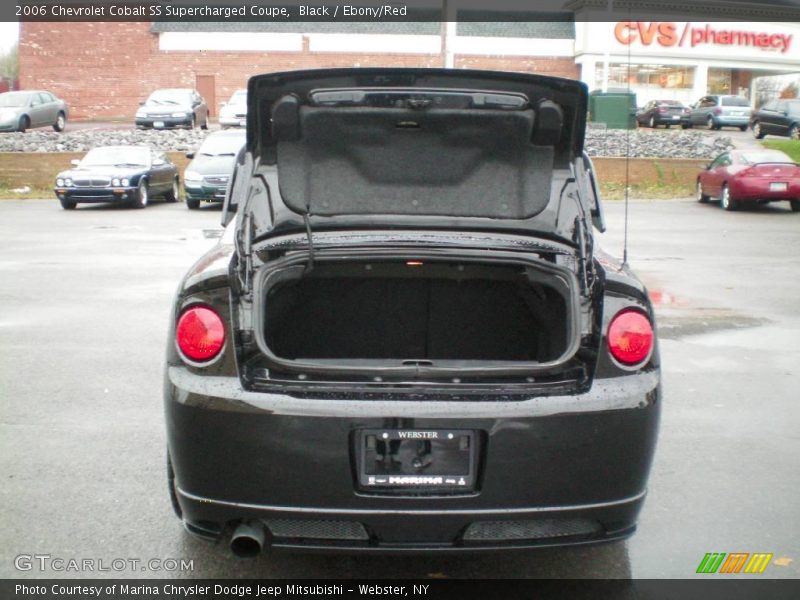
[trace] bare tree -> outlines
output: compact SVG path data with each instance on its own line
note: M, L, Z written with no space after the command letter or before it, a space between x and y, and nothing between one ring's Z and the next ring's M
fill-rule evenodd
M755 107L758 108L767 102L776 98L777 98L785 84L778 78L769 76L763 76L755 79Z
M16 44L6 52L0 55L0 77L13 81L17 81L19 72L18 49L18 44Z
M780 94L780 98L785 99L793 99L798 97L800 91L797 83L791 83L781 90Z

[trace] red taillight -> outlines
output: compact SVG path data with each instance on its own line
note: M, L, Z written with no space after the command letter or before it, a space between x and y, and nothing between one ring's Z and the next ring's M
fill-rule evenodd
M716 107L712 110L715 115L719 115L722 114L722 110L720 107Z
M179 318L176 329L176 341L180 350L188 360L199 362L206 362L217 356L223 347L225 340L225 331L223 321L215 311L208 307L200 305L195 305L185 310Z
M635 309L623 309L612 320L608 330L607 341L610 352L620 363L631 366L643 362L649 355L653 345L654 335L652 326L647 316Z
M662 106L657 108L657 112L662 113L663 113L667 112L667 108Z

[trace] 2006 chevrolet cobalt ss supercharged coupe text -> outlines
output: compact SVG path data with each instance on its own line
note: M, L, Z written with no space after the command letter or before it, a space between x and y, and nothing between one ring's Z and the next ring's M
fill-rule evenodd
M269 74L249 80L247 143L237 159L222 218L229 225L224 240L193 267L180 286L171 325L165 379L170 488L175 508L189 532L229 540L234 553L253 556L264 547L397 551L491 549L609 541L632 534L643 500L655 443L661 398L659 364L651 304L640 280L596 247L591 227L604 227L591 164L583 152L587 91L580 82L532 75L458 70L354 69Z

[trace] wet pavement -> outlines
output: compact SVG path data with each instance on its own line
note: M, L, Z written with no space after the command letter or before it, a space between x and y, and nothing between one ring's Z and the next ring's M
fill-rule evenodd
M212 207L189 212L183 204L153 204L143 211L98 206L63 212L54 201L0 201L0 408L0 528L4 533L0 554L0 577L76 576L68 572L14 569L14 558L21 554L48 554L52 557L102 559L193 559L193 572L124 570L97 575L204 577L692 577L705 552L771 552L775 556L767 571L772 577L800 577L798 532L800 486L800 404L797 391L800 372L800 217L781 205L734 213L689 201L631 202L629 260L657 299L665 391L661 433L647 498L637 534L627 542L602 546L468 557L382 557L271 555L252 560L235 560L225 548L194 540L184 533L169 509L164 470L164 429L161 405L161 366L169 307L179 276L209 244L220 214ZM599 237L605 250L621 254L623 204L607 204L609 232Z

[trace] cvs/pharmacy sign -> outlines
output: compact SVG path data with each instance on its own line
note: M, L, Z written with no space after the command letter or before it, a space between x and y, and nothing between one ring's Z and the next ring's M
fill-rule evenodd
M617 22L614 31L616 40L623 45L641 44L645 46L657 45L665 48L696 47L703 45L724 46L743 46L786 53L790 48L793 36L789 33L771 33L748 30L745 24L727 24L723 23L699 25L691 23L659 22Z

